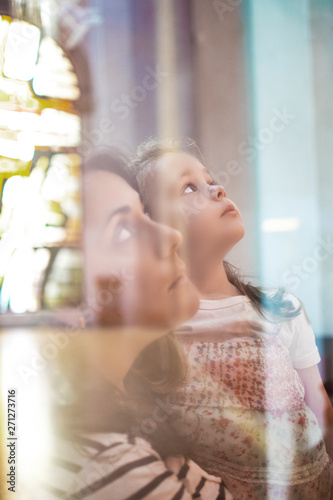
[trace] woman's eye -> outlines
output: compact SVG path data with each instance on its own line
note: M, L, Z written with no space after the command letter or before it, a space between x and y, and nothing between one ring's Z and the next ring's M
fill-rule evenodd
M190 184L188 185L187 185L183 191L183 194L189 194L195 192L196 190L195 186L194 186Z
M118 227L114 236L114 241L119 244L119 243L123 243L129 239L133 236L133 231L130 227L124 226L120 226L119 229Z

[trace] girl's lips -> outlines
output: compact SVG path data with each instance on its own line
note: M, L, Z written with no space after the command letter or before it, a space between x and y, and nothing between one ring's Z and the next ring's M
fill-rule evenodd
M238 213L234 205L230 203L225 207L225 208L223 212L222 213L221 217L222 217L226 214L230 213L231 214L238 214Z

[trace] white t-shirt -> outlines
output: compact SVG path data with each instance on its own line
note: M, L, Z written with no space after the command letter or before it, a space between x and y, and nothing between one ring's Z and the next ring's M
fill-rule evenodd
M222 340L220 336L222 332L230 329L230 325L240 325L244 322L259 322L267 333L277 328L277 336L288 350L295 369L302 369L310 367L319 363L321 359L316 345L314 333L309 320L303 307L299 315L291 319L282 321L276 324L270 322L264 319L254 308L250 299L246 296L236 296L223 299L213 300L200 300L200 306L196 315L183 325L176 329L175 334L181 340L182 335L191 335L199 340L214 341ZM290 300L297 309L301 302L293 295L287 294L286 298ZM242 332L238 331L237 334L242 337ZM246 336L245 331L243 336Z

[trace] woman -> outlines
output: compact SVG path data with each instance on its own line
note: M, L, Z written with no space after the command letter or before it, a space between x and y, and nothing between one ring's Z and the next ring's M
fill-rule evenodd
M154 499L225 498L226 491L220 479L207 474L191 461L179 455L180 449L185 453L190 439L173 434L168 425L169 409L163 394L177 386L185 377L183 359L168 331L193 315L198 308L198 295L185 273L184 265L177 253L182 238L176 230L155 223L145 215L138 193L129 184L135 185L127 172L126 165L118 158L98 157L95 161L95 166L85 177L85 189L89 191L85 209L89 253L96 256L89 264L89 279L96 284L96 299L92 310L100 322L119 326L115 328L82 333L73 340L52 367L60 406L54 416L58 437L53 451L54 459L43 483L44 499L47 493L53 498L136 499L143 498Z

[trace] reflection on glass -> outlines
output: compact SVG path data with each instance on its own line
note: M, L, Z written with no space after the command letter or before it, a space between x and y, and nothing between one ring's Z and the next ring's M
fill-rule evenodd
M8 499L12 495L17 498L28 499L41 498L33 493L37 483L46 473L46 460L52 449L53 440L52 433L52 419L50 404L51 396L47 379L48 373L46 369L48 358L45 359L40 351L39 335L30 335L24 330L14 334L1 332L0 341L0 377L2 384L2 391L0 405L3 409L7 408L7 390L15 388L17 405L16 409L15 430L18 440L18 444L16 448L17 458L16 462L19 466L17 473L16 493L9 492ZM0 413L1 436L7 434L7 414ZM19 487L24 484L24 489ZM4 443L8 443L7 439Z
M23 21L14 21L10 24L6 43L3 72L6 77L27 81L33 78L37 58L40 39L40 29L33 25Z
M48 96L53 98L66 99L73 101L80 97L80 90L78 86L78 80L75 74L71 63L57 43L52 38L46 37L41 42L38 61L33 82L33 89L36 94L42 96Z
M74 154L56 154L49 157L41 156L35 165L29 177L13 176L6 181L2 195L2 210L0 214L0 308L1 312L11 311L17 313L34 312L40 309L72 305L80 303L82 279L81 272L82 266L80 249L81 232L80 179L80 157Z

